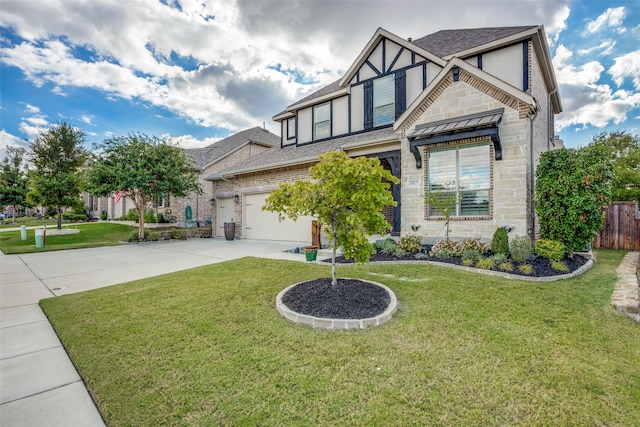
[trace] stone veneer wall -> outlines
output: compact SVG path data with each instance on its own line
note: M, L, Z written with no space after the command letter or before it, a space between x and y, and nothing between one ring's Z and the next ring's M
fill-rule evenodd
M408 135L415 125L501 108L506 108L499 129L504 159L496 161L492 154L492 206L490 219L476 219L472 218L452 219L450 223L450 237L475 237L490 238L498 227L506 224L514 228L510 235L524 235L527 231L527 182L529 131L529 119L521 117L520 108L507 108L505 104L465 83L461 76L461 81L451 83L407 131ZM426 219L426 209L423 196L426 186L426 175L428 168L428 147L422 147L423 167L418 170L415 165L415 159L409 149L409 141L404 137L401 144L402 178L402 235L412 234L411 224L416 224L420 226L417 234L430 237L444 236L444 220L434 220ZM438 146L460 144L460 140L453 143Z

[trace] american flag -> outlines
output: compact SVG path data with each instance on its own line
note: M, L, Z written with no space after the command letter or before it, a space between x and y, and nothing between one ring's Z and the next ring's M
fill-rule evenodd
M122 197L124 193L124 190L119 190L114 197L114 203L118 203Z

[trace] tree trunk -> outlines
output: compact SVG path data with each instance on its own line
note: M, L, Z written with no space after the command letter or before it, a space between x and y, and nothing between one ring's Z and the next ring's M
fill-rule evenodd
M336 261L337 239L337 233L336 235L337 229L335 217L332 221L333 244L332 261L332 286L336 286L337 284Z
M60 230L61 230L62 220L62 210L59 206L57 209L58 216L57 219L57 229Z
M141 207L138 208L139 222L139 232L138 236L139 240L144 240L144 204L141 204Z

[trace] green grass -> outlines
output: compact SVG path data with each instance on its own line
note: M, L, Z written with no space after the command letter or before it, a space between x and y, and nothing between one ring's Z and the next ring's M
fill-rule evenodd
M544 284L509 280L432 266L406 265L339 267L339 275L374 280L393 288L401 305L392 322L366 331L325 331L292 324L277 313L274 300L281 289L293 283L330 274L329 267L293 262L247 258L82 293L43 300L41 304L82 376L108 425L297 425L307 426L468 425L633 425L640 417L640 325L612 310L609 302L616 278L614 270L625 252L599 251L597 266L576 279Z
M11 228L20 227L21 225L30 226L53 226L57 225L57 218L49 219L44 219L38 220L33 217L17 217L15 223L13 223L13 217L9 217L6 219L0 220L0 229L7 228Z
M81 233L55 236L47 235L45 246L42 248L36 248L35 243L35 230L27 230L27 240L21 240L21 231L8 231L0 232L0 249L5 254L15 254L39 252L83 248L116 245L122 241L126 241L132 232L138 228L134 227L112 223L90 223L86 224L77 224L69 225L70 229L79 228Z

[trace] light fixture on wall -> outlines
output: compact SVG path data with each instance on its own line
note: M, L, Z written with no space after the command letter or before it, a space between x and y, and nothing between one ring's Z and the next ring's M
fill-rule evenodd
M413 224L412 223L411 228L415 233L420 227L420 225L418 224Z
M235 195L234 197L234 201L237 205L239 202L239 195Z
M210 204L212 207L216 205L216 200L217 199L213 198L211 199L210 200Z

